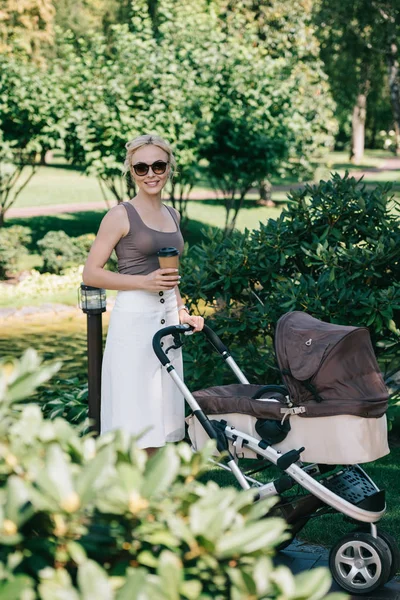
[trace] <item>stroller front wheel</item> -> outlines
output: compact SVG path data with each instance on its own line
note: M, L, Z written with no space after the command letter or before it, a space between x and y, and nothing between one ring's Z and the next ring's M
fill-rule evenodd
M391 565L388 580L389 581L395 576L400 569L400 551L396 541L394 537L386 532L378 529L377 535L385 542L388 547L391 554Z
M332 548L329 558L329 564L332 575L338 585L352 594L361 595L369 593L385 584L388 580L391 572L392 558L390 550L386 542L380 537L374 538L370 533L356 532L345 536Z

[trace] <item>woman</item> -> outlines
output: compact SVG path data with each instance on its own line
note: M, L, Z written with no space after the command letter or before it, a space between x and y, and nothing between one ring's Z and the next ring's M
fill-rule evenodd
M136 435L146 431L138 441L138 447L146 448L149 455L161 446L184 438L184 401L180 392L159 362L152 349L152 337L157 330L166 326L181 323L192 325L195 332L203 328L203 317L190 315L183 303L178 289L180 277L176 268L159 269L157 251L163 247L176 247L182 253L183 241L179 226L180 219L178 211L161 203L162 190L173 173L176 164L170 145L159 136L143 135L128 143L125 167L135 182L138 194L132 199L112 208L103 219L83 270L83 281L88 286L119 290L110 319L102 370L101 433L119 428ZM170 350L168 355L177 372L182 375L182 359L180 350ZM103 268L114 248L118 258L118 273L108 271Z

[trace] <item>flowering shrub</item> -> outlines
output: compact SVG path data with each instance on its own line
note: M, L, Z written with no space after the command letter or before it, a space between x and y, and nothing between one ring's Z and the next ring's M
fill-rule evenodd
M33 269L28 276L15 285L3 285L1 291L1 297L6 298L14 299L18 298L35 297L47 295L52 295L62 291L77 289L82 281L83 264L79 266L66 269L62 275L58 275L47 273L42 274Z
M119 600L139 598L146 600L240 600L244 599L319 600L329 591L331 582L328 570L321 568L294 577L286 566L275 567L272 561L275 546L287 538L286 523L280 518L266 516L276 500L270 498L253 503L255 490L238 491L232 487L221 489L213 482L201 483L195 479L206 467L213 450L213 443L196 455L185 443L166 446L150 459L135 446L135 440L121 432L109 433L95 439L83 435L63 419L45 420L39 406L26 403L26 397L58 370L60 364L43 365L34 350L30 349L18 360L0 361L0 598L6 600L53 600L57 598L76 600Z

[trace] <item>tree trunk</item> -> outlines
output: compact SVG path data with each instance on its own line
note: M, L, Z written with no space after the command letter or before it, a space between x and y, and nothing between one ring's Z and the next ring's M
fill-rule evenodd
M5 220L5 213L1 208L0 210L0 228L4 226Z
M357 165L360 164L364 154L365 136L365 129L366 111L367 97L366 93L360 93L357 97L356 103L353 109L352 122L352 143L350 157L351 162Z
M268 179L264 179L260 184L259 191L260 197L257 203L258 205L271 207L276 205L272 200L272 185Z
M400 155L400 85L398 53L398 48L395 39L393 38L390 43L388 49L387 57L389 76L389 88L396 135L396 142L395 149L396 155Z

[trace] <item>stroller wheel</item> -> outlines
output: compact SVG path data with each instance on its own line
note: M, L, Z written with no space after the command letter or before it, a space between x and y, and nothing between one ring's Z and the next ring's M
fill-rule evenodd
M395 538L390 534L379 529L378 528L377 533L378 537L384 541L388 547L391 555L391 564L388 579L389 582L400 570L400 550ZM360 531L366 532L367 530L369 533L369 526L364 526Z
M391 580L400 570L400 551L397 543L394 537L386 532L378 529L378 537L382 539L387 545L389 549L391 556L391 565L388 580Z
M392 562L392 556L388 545L381 537L375 538L370 533L355 532L345 536L332 548L329 558L329 564L332 575L337 584L350 593L358 595L369 593L385 584L389 580Z

